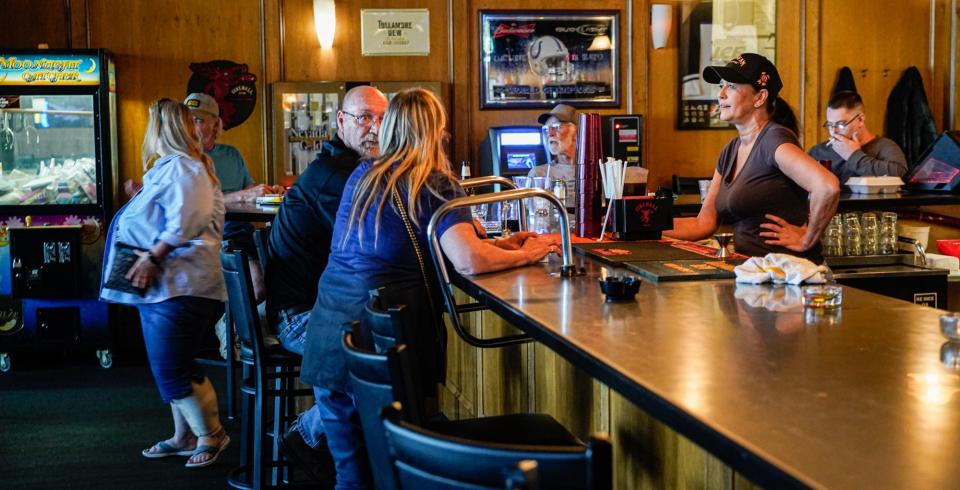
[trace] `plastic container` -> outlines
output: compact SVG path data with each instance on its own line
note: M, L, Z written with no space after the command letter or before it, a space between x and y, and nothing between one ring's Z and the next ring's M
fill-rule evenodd
M852 177L847 180L846 184L853 193L864 193L868 194L879 193L894 193L899 192L900 188L905 183L898 177L883 176L879 177Z

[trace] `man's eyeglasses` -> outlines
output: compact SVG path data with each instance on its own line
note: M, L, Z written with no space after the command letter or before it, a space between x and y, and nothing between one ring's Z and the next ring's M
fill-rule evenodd
M834 129L838 132L844 132L848 126L855 122L859 118L863 115L863 113L859 113L846 121L840 121L833 123L828 121L823 124L822 127L828 130Z
M340 111L346 115L354 118L357 124L363 127L367 127L371 126L375 122L382 122L382 117L370 114L354 114L344 111Z
M572 124L573 123L564 122L562 123L555 123L543 126L543 131L549 134L559 134L563 127L568 124Z

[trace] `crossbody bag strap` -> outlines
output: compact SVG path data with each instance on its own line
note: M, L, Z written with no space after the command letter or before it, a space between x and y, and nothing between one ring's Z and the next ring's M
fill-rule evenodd
M427 292L428 301L431 308L434 312L438 311L434 305L432 289L427 274L423 255L418 242L408 213L396 188L394 188L392 194L395 205L396 205L416 255L423 282Z

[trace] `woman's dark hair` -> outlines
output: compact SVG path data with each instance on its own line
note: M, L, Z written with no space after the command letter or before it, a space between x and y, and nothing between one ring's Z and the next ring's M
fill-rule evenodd
M799 127L798 120L793 110L790 106L783 98L778 96L774 97L768 97L766 104L767 111L773 121L791 130L799 137Z

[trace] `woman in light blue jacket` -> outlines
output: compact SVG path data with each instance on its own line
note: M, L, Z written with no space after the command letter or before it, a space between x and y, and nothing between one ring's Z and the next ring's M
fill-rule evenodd
M171 405L175 430L174 436L143 451L145 457L189 456L187 468L211 465L230 440L219 420L216 392L194 360L201 331L214 321L226 294L219 255L221 246L225 208L211 159L203 153L187 107L174 100L163 99L151 104L142 151L145 172L142 190L115 216L109 234L104 271L112 271L119 244L137 249L137 259L124 276L142 295L103 286L100 299L136 306L140 313L148 360L163 401Z

